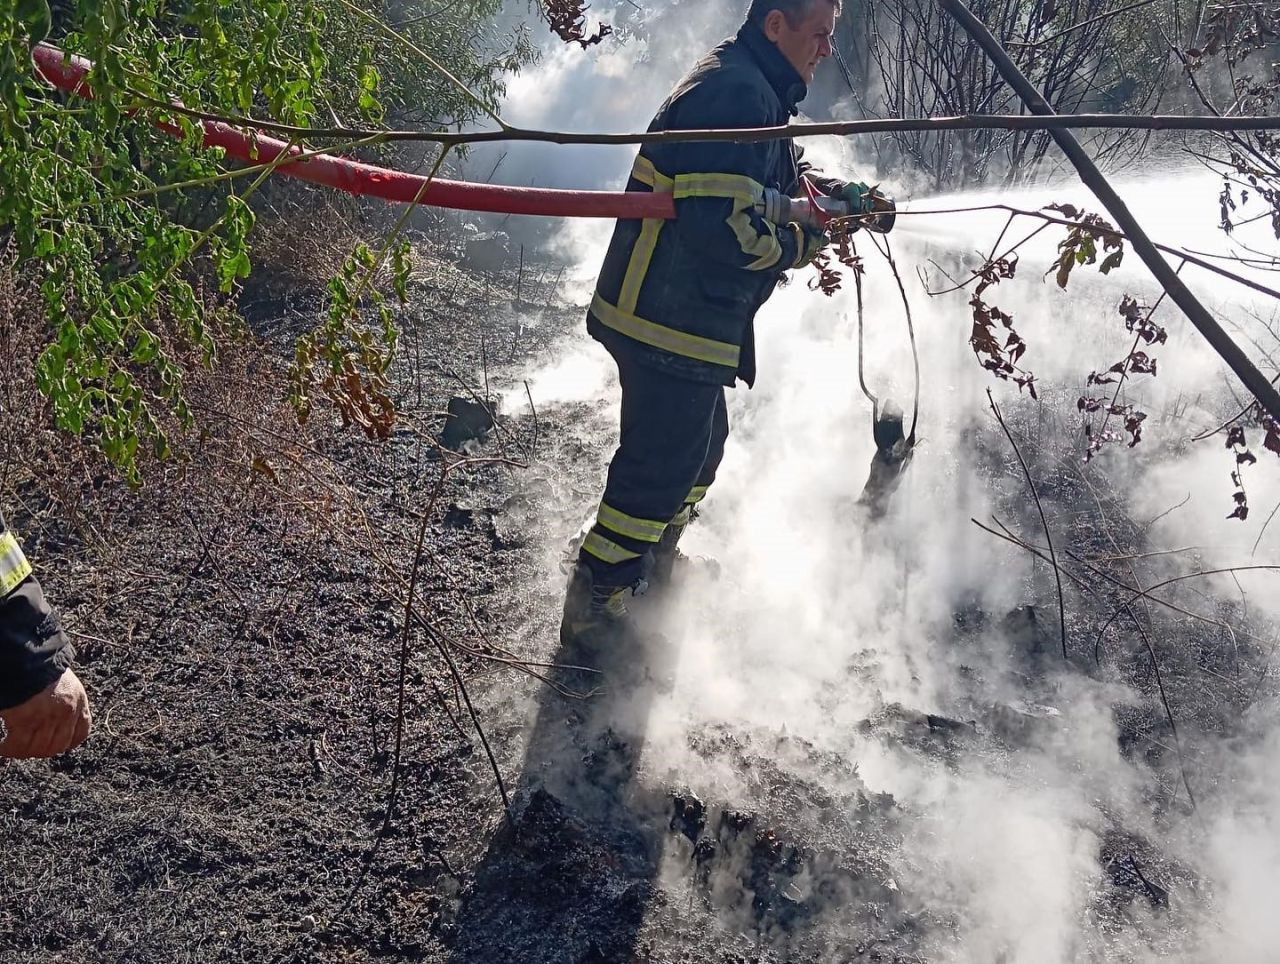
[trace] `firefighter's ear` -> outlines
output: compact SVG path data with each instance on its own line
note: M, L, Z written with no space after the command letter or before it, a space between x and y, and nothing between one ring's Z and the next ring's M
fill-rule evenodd
M767 15L764 22L764 33L769 40L776 44L784 34L785 30L790 26L786 19L785 15L781 10L773 9Z

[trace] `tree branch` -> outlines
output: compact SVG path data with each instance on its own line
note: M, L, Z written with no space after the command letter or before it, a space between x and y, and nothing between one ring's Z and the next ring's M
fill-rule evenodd
M582 133L509 127L499 130L469 132L295 127L245 115L211 113L137 94L137 100L148 106L210 122L316 140L377 138L385 142L428 142L456 145L498 142L539 142L566 145L635 145L697 141L750 143L815 136L851 136L877 133L923 131L939 132L988 129L1027 131L1110 128L1156 130L1239 131L1280 130L1280 116L1256 115L1213 117L1190 115L1063 114L1059 115L980 114L945 117L867 119L851 121L794 124L763 128L671 130L628 133Z
M1105 177L1069 131L1060 128L1052 130L1052 136L1084 181L1107 209L1156 279L1272 418L1280 421L1280 394L1171 268ZM1006 80L1034 114L1053 117L1051 106L1020 71L983 23L972 14L961 0L940 0L943 6L979 44Z

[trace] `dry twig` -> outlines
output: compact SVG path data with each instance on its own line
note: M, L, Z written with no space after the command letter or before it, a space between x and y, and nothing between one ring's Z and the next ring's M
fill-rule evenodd
M1007 426L989 388L987 393L991 409L1010 444L1021 467L1035 502L1046 537L1057 589L1062 655L1064 660L1069 659L1065 618L1065 606L1060 571L1053 545L1052 537L1040 497L1028 466Z

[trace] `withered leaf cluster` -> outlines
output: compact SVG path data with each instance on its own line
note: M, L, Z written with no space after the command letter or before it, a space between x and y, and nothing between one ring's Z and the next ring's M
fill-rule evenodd
M1253 52L1263 50L1280 40L1280 4L1242 1L1229 4L1216 4L1208 8L1204 23L1204 42L1198 47L1188 48L1185 52L1191 66L1195 69L1202 67L1206 59L1224 53L1229 64L1235 66L1241 63Z
M1085 461L1089 460L1108 443L1120 441L1125 437L1119 432L1108 428L1109 420L1112 416L1122 419L1124 432L1128 434L1128 447L1135 447L1142 440L1142 428L1148 415L1131 404L1122 404L1103 398L1083 396L1077 400L1078 411L1088 414L1103 413L1103 422L1097 429L1091 420L1085 423L1086 446Z
M1229 426L1224 447L1232 451L1234 458L1231 479L1235 488L1233 495L1234 510L1226 517L1246 521L1249 511L1247 494L1243 485L1243 471L1245 467L1256 463L1257 459L1248 446L1246 428L1241 422L1247 420L1254 422L1264 430L1263 448L1280 456L1280 424L1264 413L1256 402L1252 407L1242 413L1239 420Z
M545 0L545 10L550 30L567 43L577 43L583 48L598 44L613 32L609 25L600 23L594 33L588 35L585 23L588 6L583 0Z
M1141 441L1143 423L1148 415L1131 404L1118 404L1120 387L1130 375L1157 375L1157 360L1139 348L1140 344L1164 344L1167 340L1167 330L1152 321L1154 307L1146 307L1130 296L1124 295L1117 311L1124 318L1126 330L1135 336L1132 348L1126 356L1102 372L1094 371L1088 376L1087 384L1091 386L1115 384L1117 388L1110 399L1082 395L1077 401L1078 410L1085 414L1103 413L1102 425L1095 430L1092 419L1086 422L1085 429L1087 442L1085 460L1090 460L1107 443L1121 440L1123 436L1107 429L1111 416L1123 419L1124 431L1128 433L1128 447L1132 448Z
M1016 255L989 260L977 273L978 283L970 300L973 324L970 339L970 344L982 367L1001 379L1014 382L1021 389L1027 389L1032 398L1037 398L1034 375L1020 367L1019 363L1028 346L1015 328L1012 315L986 302L983 296L989 288L1015 276L1018 260Z
M1210 100L1212 85L1201 85L1196 79L1214 60L1224 62L1231 80L1230 113L1268 115L1280 110L1280 63L1273 54L1280 41L1280 4L1272 0L1237 0L1207 7L1199 45L1183 51L1184 68L1192 87L1206 107L1218 113L1223 109ZM1252 198L1265 204L1275 238L1280 238L1280 137L1274 130L1225 134L1221 140L1225 150L1209 160L1225 178L1220 196L1220 227L1230 233L1236 224L1255 219L1248 211L1241 213L1242 222L1236 222L1237 206L1244 207Z
M811 263L817 273L816 277L809 279L809 290L821 291L825 295L831 298L842 286L842 274L833 266L831 256L824 251L816 255Z
M817 272L817 277L810 280L809 284L810 290L819 290L828 297L833 296L842 286L843 277L836 264L842 265L859 274L864 270L861 259L852 246L851 234L857 229L856 224L848 228L840 221L833 221L830 227L832 243L828 251L820 252L811 263Z
M349 356L343 359L342 370L328 375L321 383L320 387L323 394L328 397L339 413L344 429L355 423L371 438L385 439L390 437L395 423L395 406L388 393L390 387L383 375L362 373Z
M1126 324L1126 330L1134 334L1143 342L1149 345L1167 343L1167 330L1152 321L1153 309L1147 309L1131 296L1125 294L1118 309Z
M1233 493L1234 508L1227 518L1235 518L1243 521L1247 519L1249 511L1247 495L1243 485L1242 471L1244 466L1256 463L1256 458L1247 447L1245 429L1237 424L1229 429L1225 446L1233 451L1235 459L1235 465L1231 472L1231 478L1235 489Z

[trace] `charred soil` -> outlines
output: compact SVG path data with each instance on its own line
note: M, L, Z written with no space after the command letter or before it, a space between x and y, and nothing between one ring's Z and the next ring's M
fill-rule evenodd
M688 754L739 772L749 799L707 799L640 766L654 694L643 687L602 700L564 695L555 642L560 600L553 546L595 498L614 427L594 403L543 410L492 401L581 320L581 310L556 303L550 266L521 284L531 303L514 305L512 287L424 256L419 262L394 377L400 420L392 439L378 443L319 417L300 427L279 396L292 336L313 320L317 306L278 299L259 304L248 334L192 392L204 431L184 441L177 461L153 464L142 490L123 488L90 455L70 455L48 430L22 361L30 346L8 331L7 407L26 416L6 423L4 505L70 631L96 710L96 734L84 748L57 761L0 767L0 955L7 961L431 961L455 964L761 964L931 960L957 923L898 885L902 840L919 829L921 817L865 785L849 760L782 733L712 728L689 737ZM1084 657L1051 671L1058 620L1045 582L1029 583L1026 606L1005 614L963 610L936 649L969 682L946 707L883 705L861 725L861 735L952 769L976 758L1015 768L1017 750L1057 727L1065 676L1103 672ZM1156 915L1176 943L1178 895L1195 892L1195 876L1116 815L1098 853L1093 926L1105 931ZM1165 780L1151 796L1154 815L1179 811L1178 764L1146 656L1135 647L1107 664L1144 698L1115 708L1124 753L1143 757ZM1175 702L1204 730L1225 727L1235 705L1205 681L1233 670L1203 625L1166 658ZM964 665L967 640L1002 639L1027 700L999 704ZM1068 549L1123 554L1139 537L1117 522L1104 539L1085 527L1070 535ZM1041 493L1066 505L1090 498L1068 472L1040 465L1055 481ZM504 810L487 752L491 748L512 804ZM992 476L1007 475L1002 454L990 450ZM472 698L488 744L480 738L465 695ZM405 609L416 569L417 604Z

